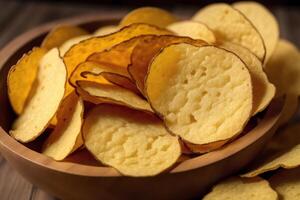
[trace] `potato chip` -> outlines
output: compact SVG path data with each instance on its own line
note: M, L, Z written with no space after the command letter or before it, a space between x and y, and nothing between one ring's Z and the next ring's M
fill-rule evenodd
M216 39L214 34L212 30L208 28L205 24L196 21L192 21L191 20L187 21L181 21L173 23L167 26L167 29L172 31L179 35L179 36L183 36L190 37L194 39L199 39L211 44L212 44L216 43Z
M21 114L14 123L11 131L10 129L10 134L16 139L22 142L29 142L33 140L39 136L47 127L50 121L55 114L63 98L65 90L65 86L67 79L67 75L66 68L62 60L59 56L59 51L57 48L53 48L45 54L40 63L38 70L37 78L34 90L33 95Z
M223 3L215 3L207 6L203 8L194 15L193 20L202 22L208 25L214 32L218 40L232 42L238 44L247 48L253 53L263 62L265 55L265 47L264 42L260 34L247 18L237 10L227 4Z
M84 100L97 104L104 103L104 102L109 103L121 105L124 105L131 108L139 110L147 111L152 113L153 112L148 102L141 97L135 93L123 88L116 85L108 85L102 84L86 81L78 81L77 83L78 87L76 89L77 91Z
M287 169L294 168L300 165L300 139L299 135L300 131L300 125L296 124L287 128L283 133L278 133L272 141L271 146L268 147L270 152L270 148L273 148L273 154L269 154L260 161L255 168L242 176L245 177L253 177L266 172L275 170L279 168L285 168Z
M14 111L18 114L21 114L23 110L35 80L37 75L40 61L47 51L46 49L34 47L32 50L25 54L23 56L17 63L17 64L11 67L9 71L7 79L8 95L9 99Z
M118 26L112 25L109 25L101 27L95 31L93 35L96 36L101 36L110 34L116 32L120 29Z
M228 51L212 46L206 46L198 47L188 44L181 43L164 48L153 60L149 67L145 88L147 98L154 110L162 116L168 129L173 133L180 136L186 141L195 144L204 145L215 142L228 140L237 135L242 131L251 115L252 109L252 92L251 77L244 63L234 54Z
M242 2L237 2L233 4L233 7L242 12L252 23L257 29L258 31L261 35L264 41L266 49L266 53L265 62L270 58L273 52L274 51L279 38L279 26L277 21L273 14L264 6L258 2L250 1Z
M234 53L240 57L241 59L247 66L251 76L253 89L253 115L254 115L263 110L267 107L275 95L276 90L274 86L274 85L269 82L268 78L263 70L263 67L259 59L247 49L239 45L237 45L233 43L224 43L220 46Z
M285 97L285 101L280 117L278 124L281 125L283 125L289 122L290 119L295 115L297 110L298 110L299 100L298 95L291 94L287 94Z
M286 94L291 94L300 95L300 55L298 50L293 44L286 40L280 39L273 54L265 66L265 70L270 80L276 87L276 96L280 96Z
M91 35L83 35L81 36L75 37L70 39L66 41L59 47L60 55L63 56L64 56L67 51L74 45L77 44L82 41L88 39L92 37Z
M270 178L269 181L271 185L281 197L280 199L289 200L298 200L300 196L300 169L299 167L297 168L288 170L284 170L277 173Z
M42 153L56 160L62 160L78 148L83 145L83 142L81 134L81 128L83 121L83 115L84 107L82 100L77 96L75 91L68 96L64 99L57 112L58 123L54 130L47 139L44 143Z
M232 177L225 180L213 187L212 191L206 195L203 199L204 200L236 200L245 199L249 200L254 199L275 200L279 199L277 194L271 187L267 181L261 178L257 177L249 179L236 177Z
M169 134L164 127L162 122L156 117L139 111L132 110L128 108L114 105L102 104L93 109L87 116L82 129L86 148L100 161L104 164L114 167L123 174L129 176L154 176L166 170L176 163L181 154L180 145L178 141L178 138Z
M167 27L168 25L177 21L177 18L173 15L167 11L159 8L151 7L142 7L132 11L129 13L121 20L120 25L122 27L136 23L143 23L157 26L163 28Z
M190 38L186 37L170 36L160 36L158 37L150 37L143 40L138 43L133 50L131 57L131 63L128 67L128 70L132 78L135 82L138 88L141 92L142 93L144 93L144 80L148 70L148 67L150 63L153 58L162 48L172 44L181 43L183 42L199 46L207 45L205 44L207 43L201 40L194 40Z
M66 25L62 25L64 26L59 26L53 29L44 39L41 45L41 47L47 49L51 49L55 47L60 47L63 43L72 38L88 34L88 32L81 28L74 26Z

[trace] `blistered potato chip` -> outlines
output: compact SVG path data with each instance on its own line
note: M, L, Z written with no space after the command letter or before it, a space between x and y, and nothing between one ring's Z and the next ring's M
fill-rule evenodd
M295 115L298 108L299 103L299 99L298 95L291 94L287 94L285 97L285 102L281 113L280 118L278 122L279 125L283 125L289 122L290 119Z
M59 47L60 55L63 56L64 56L67 51L74 45L77 44L82 41L88 39L92 37L91 35L83 35L81 36L75 37L70 39L66 41Z
M251 1L246 1L242 2L237 2L233 4L233 7L242 12L253 24L261 35L264 41L266 49L266 53L265 62L269 59L275 49L277 43L279 38L279 26L277 21L273 14L265 7L261 4L257 2Z
M142 7L132 11L129 13L121 20L120 25L122 27L132 24L137 23L142 23L154 25L163 28L167 27L168 25L177 21L177 18L173 15L167 11L159 8L151 7Z
M234 54L223 49L212 46L206 46L198 47L188 44L181 43L169 46L165 48L155 57L150 65L147 77L145 83L145 89L147 98L154 110L162 116L168 129L173 133L178 135L186 141L194 144L203 145L220 141L229 140L237 135L242 131L251 115L252 109L252 92L251 77L244 63Z
M194 15L193 20L202 22L206 24L210 28L213 30L218 40L236 43L247 48L252 52L262 61L264 61L265 55L265 47L264 42L260 34L257 30L246 17L237 10L227 4L223 3L215 3L207 6L203 8Z
M204 24L200 22L189 20L191 21L181 21L173 23L167 26L167 29L172 31L179 35L179 36L183 36L190 37L194 39L199 39L207 42L208 43L212 44L216 43L216 39L214 34L212 30L210 29Z
M67 25L63 25L55 28L46 36L41 45L41 47L47 49L51 49L55 47L60 47L63 43L72 38L88 34L88 32L81 28L74 26Z
M300 196L300 169L299 167L297 168L288 170L284 170L277 173L270 178L269 181L271 185L280 196L282 200L298 200Z
M47 51L46 49L36 47L27 53L23 55L23 56L9 71L7 79L8 95L11 104L14 110L17 114L21 114L23 110L29 95L32 88L37 75L40 61Z
M280 39L273 54L265 66L265 70L270 80L276 87L276 95L279 96L286 94L291 94L300 95L300 55L298 49L291 43L285 40Z
M246 65L247 66L251 76L253 89L253 112L252 110L253 115L254 115L263 110L267 107L275 95L276 90L273 84L270 83L267 76L263 70L263 68L262 64L258 58L247 49L239 45L232 43L224 43L220 46L234 53L240 57L241 59Z
M101 36L110 34L116 32L120 29L118 26L112 25L109 25L101 27L95 31L93 35L96 36Z
M156 117L152 115L124 107L114 105L102 104L93 109L87 116L82 129L86 148L100 161L104 164L114 167L123 174L129 176L154 176L170 168L177 161L181 154L180 143L179 145L178 138L169 134L164 127L162 122Z
M225 180L213 187L212 191L206 195L203 199L204 200L228 200L253 199L275 200L279 199L277 194L271 187L267 181L261 178L257 177L249 179L246 178L232 177Z
M64 99L57 112L58 123L54 130L47 139L44 143L42 153L56 160L62 160L67 157L67 156L78 148L83 145L83 142L81 134L81 128L83 121L83 115L84 107L82 100L77 96L75 91L68 96Z
M55 114L63 98L65 90L65 86L67 79L67 75L66 68L62 60L59 55L59 51L57 48L53 48L44 55L40 62L38 70L37 79L34 86L34 90L33 94L21 115L17 119L14 123L11 131L10 129L10 134L16 139L21 142L29 142L33 140L39 136L47 127L50 121Z
M300 166L300 139L299 135L300 131L300 125L297 124L289 127L281 133L277 133L274 139L272 139L271 143L268 148L273 151L273 154L268 154L268 156L264 157L261 161L257 163L254 169L241 176L246 177L253 177L266 172L275 170L279 168L283 168L287 169L294 168Z
M77 86L76 90L84 100L88 101L95 104L106 103L104 102L108 103L122 105L135 109L140 110L147 111L152 113L153 112L148 102L141 97L135 93L126 89L123 88L116 85L108 85L102 84L86 81L79 81L77 82L78 88Z

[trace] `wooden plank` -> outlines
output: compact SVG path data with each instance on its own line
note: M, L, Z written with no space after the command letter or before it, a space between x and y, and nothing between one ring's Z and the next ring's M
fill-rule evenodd
M41 190L34 186L33 185L31 193L30 200L57 200L57 198L53 197L47 193Z

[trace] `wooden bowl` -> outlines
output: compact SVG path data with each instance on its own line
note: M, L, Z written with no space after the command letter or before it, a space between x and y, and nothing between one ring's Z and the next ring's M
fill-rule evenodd
M0 151L7 161L21 174L27 179L35 185L59 198L76 200L77 199L142 199L187 199L200 198L212 185L221 179L239 171L251 161L260 151L266 142L272 135L274 131L276 122L279 118L282 107L282 101L278 100L274 100L262 116L260 121L256 127L236 140L219 150L190 159L180 163L169 172L153 177L143 177L137 178L121 176L115 169L107 167L81 164L66 161L64 162L57 162L27 147L13 139L8 134L11 124L15 117L8 100L6 86L6 79L7 73L11 65L15 64L20 57L34 46L38 46L48 31L57 24L74 24L79 25L91 31L102 25L117 23L117 20L107 19L100 18L96 16L86 16L84 17L74 18L43 25L21 35L8 44L0 53L0 92L0 108L1 112L0 119Z

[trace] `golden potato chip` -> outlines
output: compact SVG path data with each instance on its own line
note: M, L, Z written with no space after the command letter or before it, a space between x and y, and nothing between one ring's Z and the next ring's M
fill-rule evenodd
M37 75L40 61L47 51L46 49L34 47L32 50L25 54L23 56L16 64L10 68L7 79L8 95L11 104L15 112L18 114L22 113L23 110L35 80Z
M85 81L79 81L77 82L78 88L77 86L76 90L84 100L88 101L92 103L97 104L104 103L104 102L113 104L124 105L131 108L139 110L147 111L152 113L153 112L148 102L141 97L135 93L126 89L123 88L116 85L109 85L101 84L93 82Z
M225 180L213 187L212 191L206 195L203 199L204 200L238 200L245 199L249 200L254 199L275 200L279 199L277 194L271 187L267 181L261 178L257 177L249 179L236 177L232 177Z
M167 128L173 133L178 135L186 141L194 144L205 145L211 143L225 140L229 140L233 137L241 133L251 115L252 109L252 92L251 77L244 63L234 54L223 49L212 46L206 46L198 47L188 44L181 43L164 48L153 60L149 67L147 78L146 76L145 87L146 95L153 109L163 117Z
M85 61L87 57L96 52L100 52L104 50L108 49L117 44L121 42L129 39L139 35L148 35L146 34L160 35L169 34L170 32L164 29L158 28L157 27L145 24L134 24L123 28L119 31L115 33L109 35L96 37L85 40L73 46L65 53L64 57L64 61L66 65L68 74L69 75L72 73L76 66ZM66 94L69 94L73 89L68 83L67 85L67 90Z
M289 120L295 115L298 108L299 102L299 100L298 95L291 94L287 94L285 98L286 98L285 101L280 117L278 124L280 125L284 125L284 124L288 123Z
M59 47L60 55L63 56L64 56L67 51L74 45L77 44L82 41L88 39L92 37L91 35L83 35L81 36L75 37L70 39L66 41Z
M196 21L192 21L191 20L187 21L181 21L173 23L167 26L167 29L172 31L179 35L179 36L183 36L190 37L194 39L199 39L211 44L212 44L216 43L216 39L214 34L212 30L208 28L205 24Z
M179 145L178 138L169 134L164 127L162 122L156 117L152 115L120 106L104 104L102 104L93 109L87 116L82 129L86 148L100 161L104 164L114 167L123 174L129 176L154 176L166 170L176 163L181 154L180 143Z
M41 45L41 47L47 49L51 49L55 47L60 47L63 43L72 38L88 34L88 32L83 29L79 27L67 25L63 25L55 28L45 37Z
M14 138L22 142L29 142L33 140L39 136L47 127L50 121L55 114L63 98L67 79L67 75L66 68L62 60L59 56L59 51L57 48L53 48L45 54L40 63L38 70L37 78L33 94L21 115L17 119L13 124L12 129L10 133Z
M244 1L242 2L237 2L233 4L233 7L242 12L252 23L257 29L258 31L261 35L264 41L266 49L266 53L265 62L269 59L275 49L277 43L279 39L279 26L277 21L273 14L263 5L257 2L251 1Z
M297 168L288 170L284 170L277 173L270 178L269 181L271 185L280 196L282 200L298 200L300 196L300 169L299 167Z
M83 121L83 116L84 106L82 100L77 96L75 91L68 96L64 99L57 112L58 123L54 130L47 139L44 143L42 153L56 160L62 160L78 148L83 145L83 142L81 134L81 128Z
M173 15L167 11L159 8L151 7L142 7L132 11L129 13L121 20L120 25L122 27L136 23L143 23L157 26L163 28L167 27L170 24L178 20L177 19L174 15Z
M207 6L203 8L194 15L193 20L202 22L206 24L210 28L213 30L218 40L232 42L238 44L247 48L253 53L262 61L264 60L265 56L265 47L264 42L260 34L247 18L237 10L227 4L223 3L215 3Z
M291 94L300 95L300 55L298 50L293 44L286 40L280 39L276 47L274 52L269 60L266 65L265 68L266 73L271 82L276 86L276 95L279 96L286 94Z
M116 32L120 29L118 26L112 25L109 25L101 27L95 31L93 35L96 36L101 36L110 34Z
M133 50L131 57L131 63L128 67L128 70L132 78L135 82L138 88L141 92L142 93L144 93L144 80L148 70L148 67L150 63L153 58L162 48L172 44L181 43L183 42L199 46L207 45L205 44L207 43L201 40L194 40L188 37L169 36L165 35L166 36L153 37L145 38L145 40L141 40L135 47Z
M254 115L263 110L267 107L275 95L276 89L273 84L270 83L267 76L263 70L263 68L262 64L258 58L247 49L239 45L232 43L224 43L220 46L234 53L240 57L241 59L247 66L251 76L253 89L253 112L252 110L253 115Z
M288 169L298 167L300 164L300 139L299 135L300 131L300 125L296 124L287 128L283 133L277 133L274 139L272 139L271 148L269 145L268 149L273 148L273 154L269 154L265 157L258 163L256 165L254 169L241 176L246 177L253 177L266 172L275 170L279 168L284 168Z

